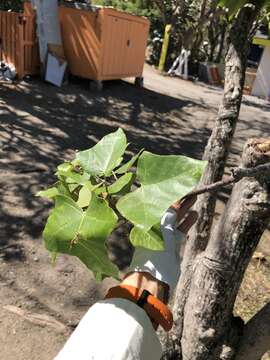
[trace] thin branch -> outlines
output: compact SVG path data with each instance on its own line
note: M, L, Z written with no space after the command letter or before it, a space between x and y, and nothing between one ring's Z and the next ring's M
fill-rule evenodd
M113 171L112 170L112 174L115 180L117 181L118 179L115 172Z
M27 311L15 306L11 305L10 305L3 306L3 310L4 309L23 318L23 319L36 325L42 326L43 327L47 326L51 328L60 333L64 333L65 335L69 335L71 331L69 327L55 319L53 317L46 314L30 313L32 312Z
M185 196L184 196L182 200L190 196L199 195L208 192L214 192L221 189L222 188L232 184L236 183L245 177L255 177L267 174L268 172L270 176L270 163L267 163L253 168L240 168L242 167L236 168L231 170L231 175L224 178L220 181L198 188L192 191Z
M166 24L167 20L166 7L164 3L164 1L160 0L153 0L153 3L156 5L160 12L163 19L164 24Z

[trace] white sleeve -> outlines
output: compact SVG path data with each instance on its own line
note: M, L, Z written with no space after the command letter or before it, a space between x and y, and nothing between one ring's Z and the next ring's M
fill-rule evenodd
M186 235L175 229L177 215L175 210L171 209L168 209L161 220L161 230L164 241L164 250L160 251L154 251L140 247L136 247L131 264L130 265L126 272L127 273L134 271L141 272L148 272L155 278L160 281L167 283L170 288L170 292L172 292L176 286L180 275L180 246Z
M85 315L67 342L64 347L56 357L55 360L159 360L162 355L162 351L160 342L150 320L144 310L137 305L125 299L114 298L101 301L92 306Z

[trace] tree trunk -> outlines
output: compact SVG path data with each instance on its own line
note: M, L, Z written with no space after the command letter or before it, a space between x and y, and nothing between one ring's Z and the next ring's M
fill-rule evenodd
M209 161L201 181L201 185L209 184L217 181L221 179L224 171L226 161L238 118L241 104L245 75L248 46L248 36L253 23L257 16L260 9L253 5L242 7L234 22L230 32L230 41L225 63L225 75L224 94L215 125L204 154L204 160ZM212 223L216 200L216 195L207 193L199 197L196 206L196 210L200 216L190 235L186 247L183 262L181 267L182 271L182 275L178 284L176 291L175 301L173 309L174 317L174 326L172 330L165 340L161 339L164 346L164 360L181 359L181 346L180 342L182 336L185 304L188 298L194 263L196 256L205 250L208 242Z
M182 341L182 360L229 360L234 358L239 339L243 331L243 322L238 318L233 317L234 303L246 269L260 239L270 220L270 176L264 174L253 178L244 178L234 186L232 194L224 212L210 237L209 243L205 251L197 257L189 293L189 297L186 303ZM266 141L262 139L249 140L244 149L242 160L242 167L252 167L270 161L270 148L269 144L266 152L262 151Z
M227 23L228 22L224 21L223 22L221 26L222 27L221 34L219 42L219 48L215 61L216 63L220 63L222 57L224 46L226 33Z

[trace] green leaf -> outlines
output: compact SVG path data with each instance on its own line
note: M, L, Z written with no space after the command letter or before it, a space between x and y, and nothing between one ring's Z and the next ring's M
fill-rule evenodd
M235 15L240 8L244 5L250 1L246 0L221 0L219 4L219 6L225 7L229 9L229 15L231 16Z
M61 172L65 174L70 172L73 171L73 167L74 168L72 164L69 162L65 162L57 166L57 172Z
M68 185L64 183L61 181L59 181L57 185L57 189L58 189L60 195L64 195L68 197L72 197L71 192L72 189L70 189L70 185Z
M84 185L80 190L78 199L77 204L80 208L88 207L90 203L92 196L93 185L92 185L90 181L84 184Z
M72 193L77 189L78 189L79 186L80 188L80 184L69 183L68 186L68 190L69 188L70 193Z
M92 197L92 192L95 192L97 195L101 193L103 191L98 191L102 185L104 183L101 183L94 185L90 182L92 181L86 181L81 189L80 189L78 197L77 204L79 207L83 208L88 206Z
M126 173L126 174L122 176L117 180L112 185L108 186L108 193L113 195L114 194L120 194L122 195L130 191L130 189L135 179L136 175L131 173Z
M57 187L53 187L46 189L47 190L39 191L36 195L36 196L48 198L53 198L57 195L59 195L59 191Z
M49 217L43 233L46 248L51 252L64 253L78 257L86 266L96 274L103 274L109 276L118 277L118 270L109 260L105 246L105 241L114 228L117 222L117 216L104 200L100 199L92 193L91 203L85 212L71 199L65 196L60 195L56 196L56 203L54 209Z
M160 251L164 250L164 242L162 236L162 234L160 228L160 223L152 227L149 231L145 231L140 228L135 226L131 231L130 234L130 240L134 247L143 247L152 250Z
M145 151L139 158L137 169L137 177L141 183L141 187L133 192L126 195L119 200L117 204L117 208L124 217L145 231L150 230L153 225L159 223L163 214L171 204L184 196L196 186L207 162L196 160L183 156L176 156L172 155L164 156L154 154Z
M49 188L45 190L40 191L35 195L38 196L48 198L53 198L58 195L64 195L68 197L72 198L72 192L76 190L80 185L78 184L68 184L62 179L55 184L56 186Z
M85 171L92 175L103 175L107 176L111 175L112 170L120 164L122 160L122 156L124 153L127 146L127 142L126 137L122 129L119 128L117 131L106 136L93 147L87 150L77 153L76 157L80 162Z
M85 173L81 173L74 171L74 168L72 164L68 162L64 162L66 163L61 164L57 167L57 171L56 174L61 181L62 176L63 177L64 177L66 182L69 183L74 183L82 185L86 182L85 181L89 180L89 174Z
M132 173L128 173L124 175L123 175L112 184L107 187L103 186L96 189L94 191L96 195L101 195L99 194L106 193L112 195L124 195L129 192L130 192L131 187L136 177L136 175Z
M58 254L57 252L51 252L51 264L54 266L55 265L57 260Z
M141 151L134 156L125 164L115 171L116 174L123 174L130 170L132 167L136 162L139 157L144 150L143 148Z

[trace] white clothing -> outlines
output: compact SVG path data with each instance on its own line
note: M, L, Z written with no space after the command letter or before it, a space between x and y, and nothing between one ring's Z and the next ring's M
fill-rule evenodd
M162 355L162 350L161 345L155 331L149 318L144 310L134 303L128 300L119 298L101 300L90 308L55 360L159 360ZM164 240L165 251L153 251L143 248L136 248L131 265L127 271L145 271L150 273L157 279L167 283L170 287L171 293L176 286L180 273L180 259L179 255L181 239L185 236L175 229L176 213L173 209L169 209L162 218L161 223L161 229Z
M174 209L168 209L161 220L161 230L164 241L164 250L160 251L154 251L141 247L136 247L131 264L126 271L127 273L135 271L140 272L148 272L156 279L166 283L169 285L171 295L176 286L180 275L180 251L181 241L184 239L185 235L176 229L175 226L177 214Z
M145 311L137 305L126 299L114 298L100 301L91 307L85 315L55 360L160 360L162 353L161 345L150 320Z

